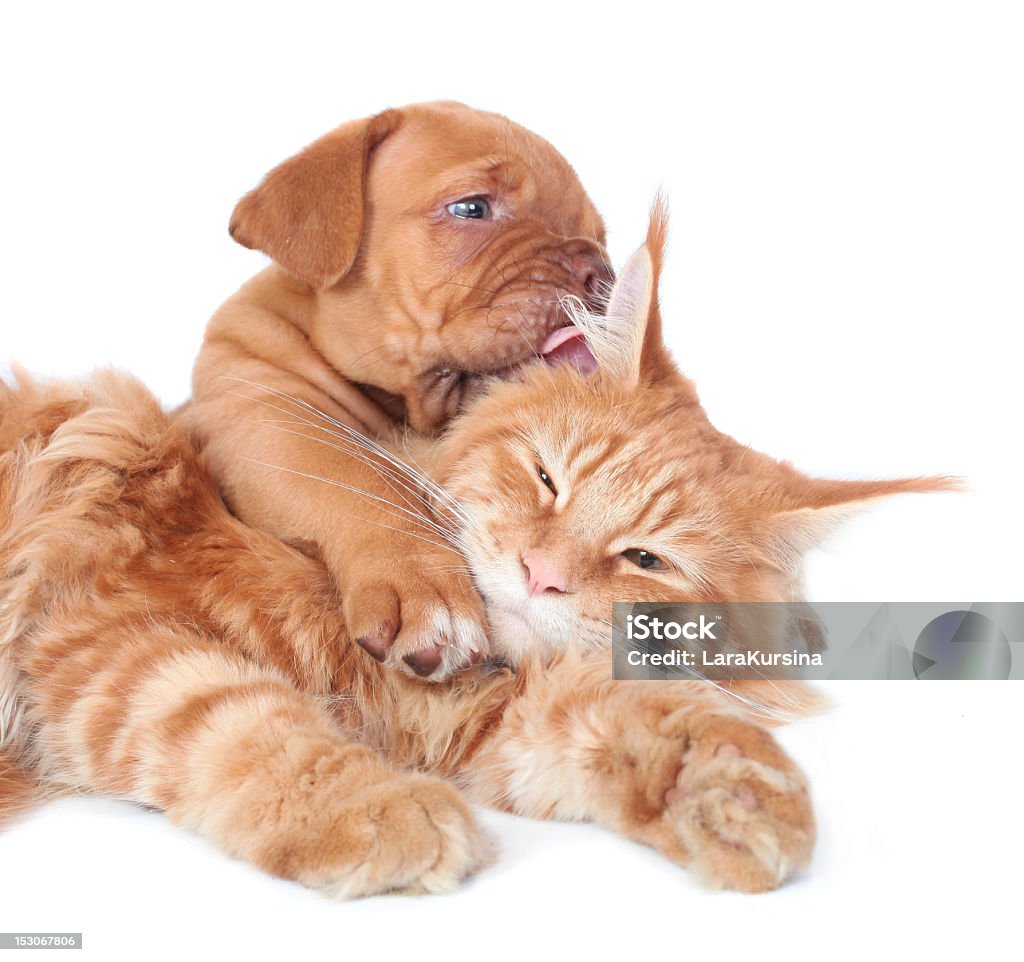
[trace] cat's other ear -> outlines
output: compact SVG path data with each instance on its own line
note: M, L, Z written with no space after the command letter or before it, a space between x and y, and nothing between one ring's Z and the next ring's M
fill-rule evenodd
M610 336L608 344L595 345L599 367L613 371L627 386L635 386L642 382L658 381L679 374L663 343L658 291L668 228L668 209L664 196L659 193L652 204L646 241L629 259L618 275L608 302L605 328Z
M401 113L389 109L370 118L349 122L333 130L269 172L258 186L243 197L235 207L229 226L231 237L244 246L264 252L295 277L319 290L337 283L352 267L362 241L367 167L373 150L397 128Z
M787 475L785 486L775 491L767 515L756 528L773 561L787 570L797 570L804 554L824 541L838 526L877 499L897 494L965 490L964 480L953 477L923 477L877 481L840 481L809 478L784 465Z

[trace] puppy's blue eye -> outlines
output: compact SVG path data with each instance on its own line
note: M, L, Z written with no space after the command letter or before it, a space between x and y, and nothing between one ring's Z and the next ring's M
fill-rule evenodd
M446 210L453 216L465 219L487 219L490 214L490 206L487 200L482 197L474 197L461 200L448 205Z

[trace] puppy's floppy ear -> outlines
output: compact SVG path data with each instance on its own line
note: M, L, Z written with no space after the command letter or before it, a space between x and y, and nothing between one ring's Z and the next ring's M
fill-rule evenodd
M371 153L398 126L400 112L389 110L369 118L347 123L317 140L267 174L259 186L244 196L234 209L229 228L231 236L243 246L265 252L292 275L319 290L333 285L349 271L359 250L363 232L366 173Z

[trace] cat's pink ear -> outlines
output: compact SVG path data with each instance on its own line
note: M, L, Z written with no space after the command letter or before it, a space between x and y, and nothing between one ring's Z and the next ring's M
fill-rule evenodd
M964 490L963 480L950 477L923 477L881 481L837 481L808 478L793 472L782 495L760 526L760 531L774 560L787 570L797 570L804 554L824 541L838 526L877 499L903 493Z
M640 380L641 362L647 323L655 296L654 285L654 265L646 244L633 253L617 277L607 308L603 329L609 339L591 345L600 369L627 386L635 386Z
M668 224L667 204L660 194L652 206L647 237L644 243L629 259L618 275L599 332L588 332L588 341L601 369L628 386L659 378L675 368L668 356L661 339L661 321L658 300L658 286Z

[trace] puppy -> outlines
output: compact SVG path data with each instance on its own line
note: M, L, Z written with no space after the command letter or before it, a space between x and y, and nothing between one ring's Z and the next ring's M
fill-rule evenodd
M482 375L499 375L545 352L571 351L579 342L555 332L567 323L559 299L572 294L596 308L610 279L602 220L567 161L548 142L503 117L446 101L394 109L340 126L270 172L234 209L229 233L241 245L267 253L274 261L225 303L210 322L193 374L193 399L181 415L205 457L231 510L241 519L321 558L336 580L350 633L375 659L439 680L486 651L487 630L483 607L458 554L437 532L424 528L385 469L353 458L304 404L365 435L386 436L404 423L421 432L436 432L456 411Z

